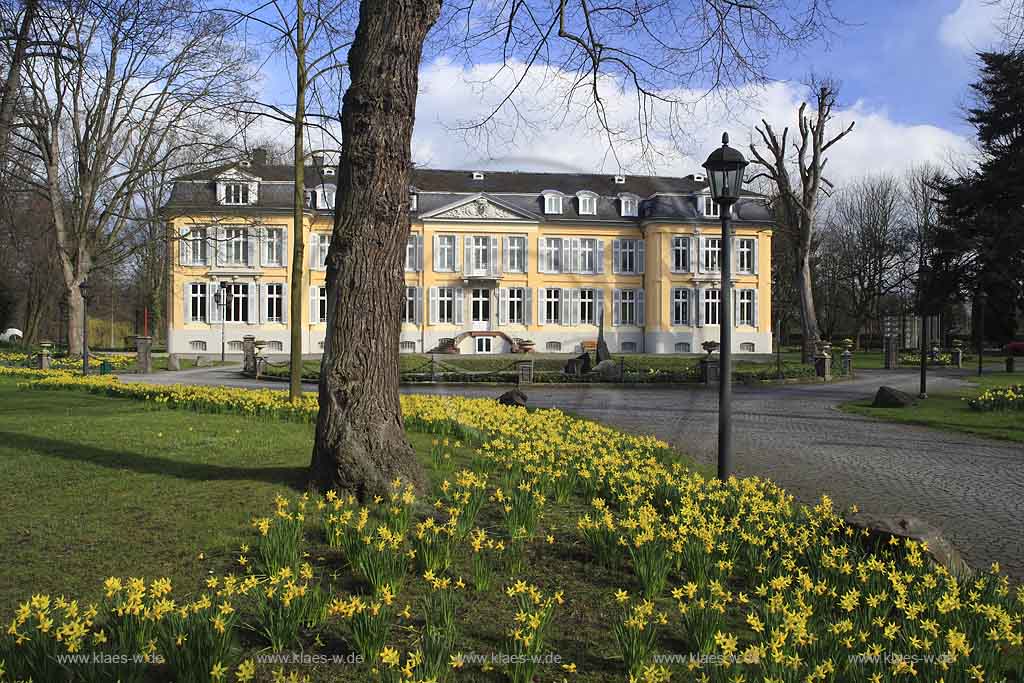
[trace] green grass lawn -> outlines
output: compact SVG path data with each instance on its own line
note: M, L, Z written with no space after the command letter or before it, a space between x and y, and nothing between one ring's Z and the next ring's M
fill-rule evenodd
M189 591L211 570L222 571L229 563L229 554L247 534L251 515L264 510L277 494L292 494L304 490L313 436L313 425L156 409L145 403L74 392L18 391L14 381L0 379L0 465L5 477L0 493L0 544L5 559L0 572L0 614L32 592L67 593L96 598L103 579L111 575L167 576ZM428 436L411 434L415 446L429 448Z
M978 395L983 389L1024 383L1024 373L993 372L981 376L968 378L977 386L952 393L929 394L929 398L911 407L902 409L888 408L872 408L870 399L842 404L841 409L851 413L896 422L919 425L1006 440L1024 442L1024 414L1018 411L1001 411L983 412L971 410L963 399Z

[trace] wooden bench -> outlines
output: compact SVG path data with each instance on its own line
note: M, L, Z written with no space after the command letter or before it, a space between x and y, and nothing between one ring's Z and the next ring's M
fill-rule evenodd
M583 352L596 352L598 346L598 342L596 341L585 341L581 344Z

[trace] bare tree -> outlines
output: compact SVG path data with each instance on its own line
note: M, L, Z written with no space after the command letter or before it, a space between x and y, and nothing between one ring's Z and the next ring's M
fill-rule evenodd
M812 282L811 257L819 195L824 187L831 184L822 176L827 160L824 153L854 129L854 122L829 139L827 129L832 119L838 91L837 85L833 81L812 79L814 106L813 113L807 114L807 102L802 103L797 114L799 139L792 142L792 149L788 146L789 126L784 128L780 137L770 123L764 120L757 130L766 149L763 154L754 142L749 146L755 163L762 169L755 177L763 176L769 178L777 187L783 221L777 226L780 231L789 231L794 251L794 277L799 298L804 342L803 347L803 362L810 362L815 342L820 339L820 331L816 315ZM795 176L791 167L796 164Z
M36 22L36 30L53 44L70 46L26 64L26 79L30 100L22 122L28 133L17 136L31 159L21 170L33 187L49 201L61 274L69 306L68 339L71 353L80 353L83 304L79 286L94 269L106 269L130 256L136 242L129 233L139 225L132 208L154 178L152 170L163 167L172 176L174 155L184 147L206 144L202 139L180 133L223 129L223 113L244 91L250 74L245 54L232 43L226 20L219 14L202 12L194 0L140 0L130 3L62 0Z
M344 96L341 119L343 142L338 174L338 203L327 267L328 321L319 389L320 409L311 466L312 481L319 487L345 489L363 496L381 492L395 475L422 482L422 471L404 433L398 393L398 342L404 248L409 232L409 175L419 69L428 32L437 24L429 49L471 63L491 56L518 75L499 108L509 104L531 69L552 70L564 76L551 82L565 102L582 96L611 141L618 131L607 115L603 93L610 87L625 88L637 97L633 138L649 142L660 111L683 105L685 86L699 85L706 91L741 82L764 81L767 61L780 45L790 49L819 36L832 20L828 0L672 0L654 3L578 0L496 3L456 0L442 9L440 0L361 0L353 44L348 53L350 84Z
M5 48L8 40L14 43L9 52L6 77L0 102L0 162L6 160L11 128L15 121L15 108L21 91L22 71L31 49L40 45L32 40L32 30L39 11L40 0L25 0L24 6L20 8L20 18L15 5L3 8L5 17L17 29L13 36L4 36Z

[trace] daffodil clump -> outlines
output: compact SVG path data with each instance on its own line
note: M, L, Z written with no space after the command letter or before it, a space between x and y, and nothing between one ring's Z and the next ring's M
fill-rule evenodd
M320 627L327 613L327 595L315 579L313 567L308 563L302 563L297 571L286 566L261 580L249 596L253 597L251 611L256 616L254 630L267 641L273 652L282 652L290 648L301 650L300 631L313 632Z
M127 354L89 355L89 368L99 368L102 363L106 362L115 370L122 370L130 366L135 360L134 356ZM63 371L76 372L82 369L82 356L51 356L50 367L53 371ZM25 366L34 361L35 355L22 352L0 352L0 367L7 366Z
M127 583L93 611L39 595L17 612L0 645L7 678L99 680L58 667L56 655L88 647L159 655L168 666L174 648L208 642L202 628L238 633L242 626L259 629L292 617L277 611L287 594L294 606L315 586L323 589L327 628L338 628L375 676L385 681L469 680L491 664L475 665L460 642L475 633L465 613L480 603L505 631L504 654L517 658L499 666L511 682L556 682L577 672L642 682L761 683L994 683L1024 680L1024 589L1012 587L998 566L985 573L958 577L931 559L926 544L907 539L879 539L848 524L826 495L815 506L802 505L774 483L758 478L707 479L674 461L666 444L653 438L629 435L554 411L503 407L490 400L414 395L401 397L406 428L430 435L441 454L473 449L467 466L439 456L434 491L417 492L396 480L388 494L366 503L334 494L276 501L269 514L255 517L253 557L245 547L238 559L241 575L219 586L198 614L211 621L169 625L177 608L162 585ZM282 393L199 387L156 387L56 374L25 383L34 389L78 389L145 400L160 406L312 421L317 409L314 395L293 407ZM614 651L584 672L571 663L541 664L557 632L559 644L572 640L585 615ZM235 637L225 650L205 645L184 669L205 670L206 680L251 680L255 669ZM318 612L281 631L277 647L313 647ZM594 585L605 598L586 602L570 591L576 580ZM578 560L571 577L549 574L547 559L561 567ZM324 539L325 558L307 558L312 536ZM224 598L239 615L234 623L219 612ZM462 595L460 573L474 584L472 600ZM556 545L552 524L571 519ZM413 620L409 604L421 604L424 613ZM313 564L312 577L302 577L302 561Z
M974 410L984 412L991 411L1024 410L1024 383L1011 386L987 389L978 396L967 400L969 407Z

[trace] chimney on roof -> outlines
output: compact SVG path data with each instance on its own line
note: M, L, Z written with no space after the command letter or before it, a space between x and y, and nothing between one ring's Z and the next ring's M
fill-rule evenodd
M261 147L253 149L251 157L252 157L252 164L259 166L263 166L267 165L268 157L268 152L266 148Z

